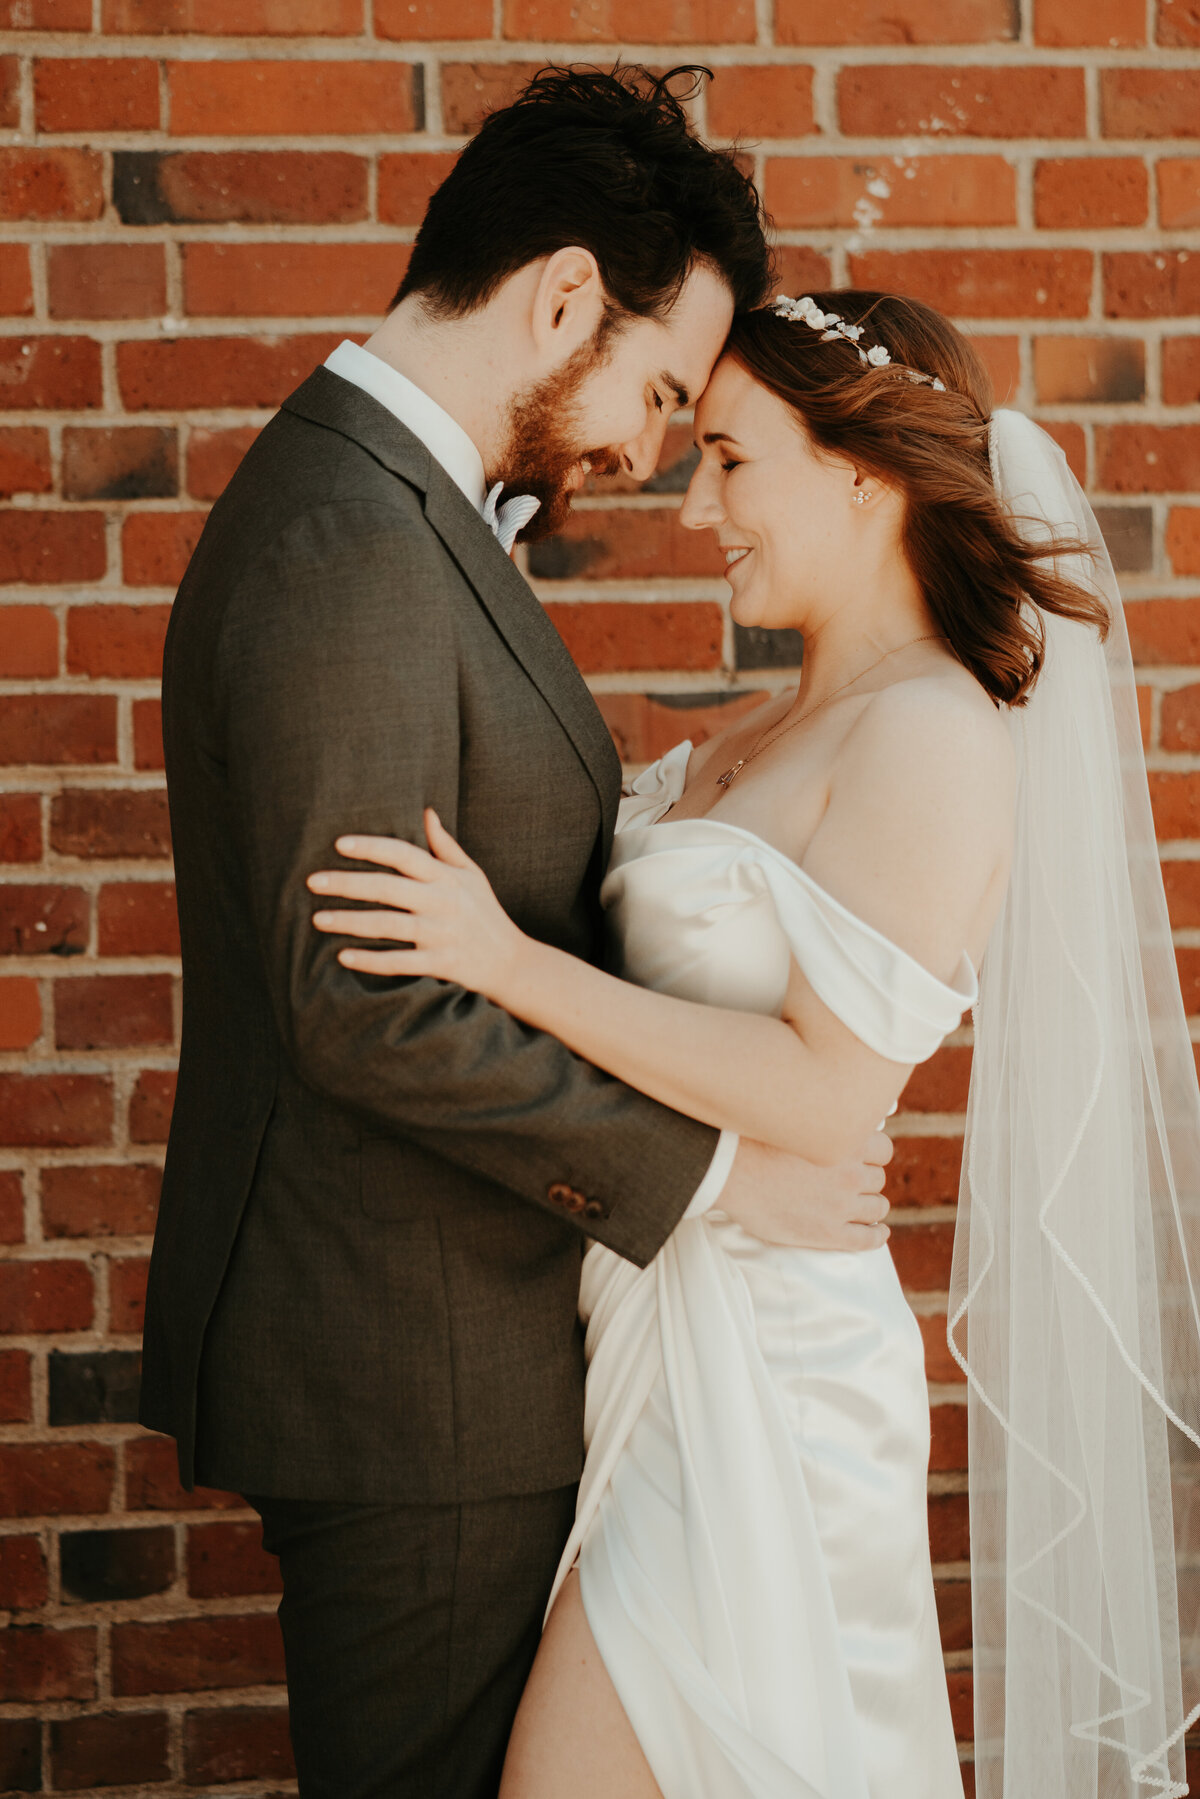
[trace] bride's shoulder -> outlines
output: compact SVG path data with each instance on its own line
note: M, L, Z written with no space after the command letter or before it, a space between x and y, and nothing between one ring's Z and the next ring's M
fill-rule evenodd
M956 668L925 673L880 689L861 711L845 747L863 756L884 757L899 770L922 766L928 773L942 768L946 775L1010 784L1015 773L1014 748L1006 716L965 669Z

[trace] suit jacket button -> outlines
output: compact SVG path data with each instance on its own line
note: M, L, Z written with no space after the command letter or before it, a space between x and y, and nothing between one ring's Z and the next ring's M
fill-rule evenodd
M593 1199L588 1199L583 1208L583 1215L590 1219L603 1218L606 1214L605 1206L600 1201Z
M584 1212L588 1204L586 1196L566 1183L554 1182L548 1189L548 1197L552 1203L560 1206L572 1214Z

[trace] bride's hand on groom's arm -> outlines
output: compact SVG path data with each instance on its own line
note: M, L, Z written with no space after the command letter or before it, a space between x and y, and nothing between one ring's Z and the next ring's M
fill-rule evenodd
M875 1132L864 1146L860 1158L827 1168L761 1143L743 1139L717 1206L751 1235L764 1242L822 1250L863 1250L881 1247L891 1234L884 1220L890 1208L883 1191L886 1164L892 1159L893 1145L884 1132Z

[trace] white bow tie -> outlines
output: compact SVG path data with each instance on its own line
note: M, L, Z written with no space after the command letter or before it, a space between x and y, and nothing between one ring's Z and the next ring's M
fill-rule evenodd
M506 554L510 553L519 533L540 508L540 500L530 495L517 495L498 506L497 502L504 484L498 481L488 494L481 515L483 519L492 529Z

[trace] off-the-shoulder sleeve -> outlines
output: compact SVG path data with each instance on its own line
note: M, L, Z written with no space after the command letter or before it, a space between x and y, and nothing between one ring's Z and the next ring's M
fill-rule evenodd
M952 985L943 983L906 952L848 910L786 858L751 852L757 871L770 894L797 963L819 999L871 1049L890 1060L915 1064L928 1059L978 996L977 976L965 952Z
M693 746L691 740L684 740L642 771L631 784L629 791L620 803L617 831L633 826L644 827L655 823L680 797L684 789L688 764Z

